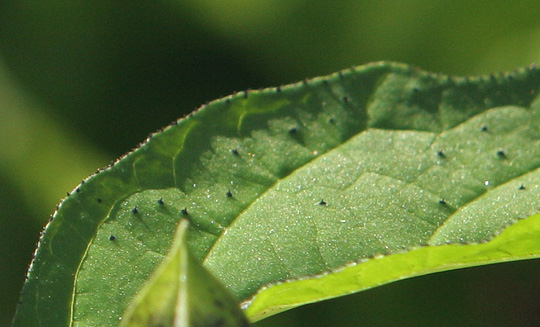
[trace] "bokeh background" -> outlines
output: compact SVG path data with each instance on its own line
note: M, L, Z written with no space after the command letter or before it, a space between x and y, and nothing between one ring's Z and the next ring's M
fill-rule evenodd
M28 264L42 227L61 199L84 178L137 145L150 133L191 111L203 103L241 90L285 84L373 61L388 60L410 63L431 71L457 75L482 74L513 70L540 61L540 1L461 1L411 0L407 1L219 0L175 0L107 1L1 0L0 5L0 326L9 326ZM540 261L533 260L436 274L391 284L354 295L297 309L262 322L258 326L536 326L540 323Z

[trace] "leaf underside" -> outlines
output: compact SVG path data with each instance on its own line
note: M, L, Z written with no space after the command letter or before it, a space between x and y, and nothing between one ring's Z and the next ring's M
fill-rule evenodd
M458 255L477 245L439 246L449 243L467 244L488 241L519 219L537 213L540 195L540 103L539 98L540 72L534 68L483 78L455 78L427 73L401 64L377 63L289 86L237 94L211 103L149 138L147 142L106 169L86 180L62 203L44 233L23 292L14 326L116 326L126 307L170 247L176 225L181 218L190 220L189 247L194 254L235 296L244 301L248 314L253 321L280 310L318 299L316 295L304 297L283 296L272 312L270 302L256 302L266 294L302 283L273 283L286 280L318 281L325 271L339 280L349 276L340 268L357 261L360 268L365 260L382 254L391 266L398 254L424 245L424 249L450 248ZM409 270L384 281L456 267L449 258L423 270ZM522 253L509 253L504 257L486 256L472 264L508 260ZM320 299L355 291L354 287L343 291L321 292ZM296 294L321 291L324 285L295 289ZM527 253L527 258L540 255L539 244ZM381 285L381 280L359 286L355 290ZM424 260L412 250L407 260ZM251 302L256 290L267 287Z

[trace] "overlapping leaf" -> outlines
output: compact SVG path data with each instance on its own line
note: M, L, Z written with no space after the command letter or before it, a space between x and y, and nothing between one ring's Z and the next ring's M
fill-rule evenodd
M187 241L186 234L189 223L183 219L179 224L171 250L139 293L134 299L123 317L120 327L161 327L165 326L184 327L199 327L209 326L232 327L248 327L248 322L240 308L236 299L203 267L192 257L187 247Z

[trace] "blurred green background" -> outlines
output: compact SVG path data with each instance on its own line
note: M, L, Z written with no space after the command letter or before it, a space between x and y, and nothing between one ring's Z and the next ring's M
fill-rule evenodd
M84 178L137 145L150 133L191 111L203 103L241 90L285 84L373 61L388 60L410 63L431 71L459 75L508 71L540 61L540 1L390 1L228 0L55 1L49 0L1 0L0 5L0 326L9 326L27 267L42 227L60 200ZM304 307L272 318L257 325L340 326L536 326L540 323L540 261L536 260L449 272L402 281L347 297Z

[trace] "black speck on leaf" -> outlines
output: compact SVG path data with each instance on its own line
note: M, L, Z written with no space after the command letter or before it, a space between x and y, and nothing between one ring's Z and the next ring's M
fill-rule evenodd
M319 203L319 205L322 205L323 206L328 204L322 199L321 200Z
M187 208L183 208L181 211L183 215L187 216L188 214Z
M445 155L443 151L442 150L438 150L440 151L437 151L437 156L442 158L446 156Z
M444 199L440 199L442 200L439 200L439 204L444 205L446 205L447 204L445 200Z
M97 201L98 203L102 203L102 199L100 198L98 198Z
M226 194L227 197L232 198L233 196L232 192L229 190L228 190Z
M137 214L138 213L138 209L136 205L132 210L133 215L134 214Z
M239 155L239 153L237 149L233 149L232 148L231 153L237 156Z
M217 299L215 299L214 302L215 306L221 309L223 309L225 306L223 302Z
M527 188L523 185L525 184L521 184L519 187L519 190L524 190Z
M481 131L483 132L487 132L488 131L488 127L486 126L482 126Z
M114 241L116 238L114 235L110 235L109 239L110 241Z
M498 150L497 152L497 156L501 158L505 158L506 156L506 152L505 154L504 150Z
M299 128L294 127L290 129L289 132L291 134L293 134L297 133L298 129Z
M164 202L162 198L161 198L157 201L159 205L164 205Z

